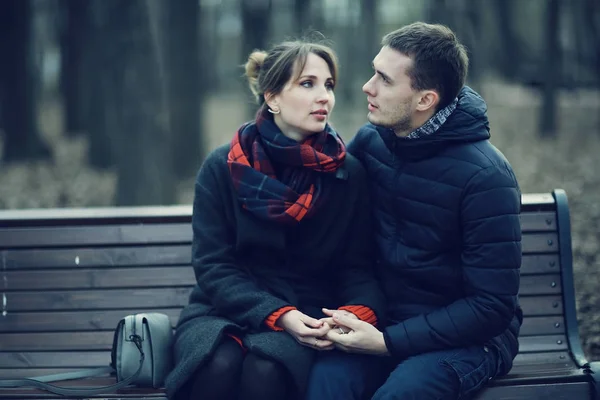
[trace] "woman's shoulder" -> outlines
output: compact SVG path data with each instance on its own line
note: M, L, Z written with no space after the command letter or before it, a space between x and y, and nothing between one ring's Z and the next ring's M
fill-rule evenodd
M230 145L226 144L218 147L214 149L207 155L202 164L198 172L197 176L197 180L202 179L202 177L206 177L209 175L215 175L219 176L228 171L227 161Z
M230 148L230 144L224 144L212 150L207 156L203 164L211 165L216 164L221 164L225 163L226 165L228 155Z

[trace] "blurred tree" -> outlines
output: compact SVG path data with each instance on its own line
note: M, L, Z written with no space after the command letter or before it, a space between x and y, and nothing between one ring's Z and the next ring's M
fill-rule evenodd
M571 28L574 32L574 48L576 62L569 62L565 63L565 67L570 69L573 76L570 77L576 84L585 86L596 85L600 85L600 25L600 5L597 0L580 0L571 2L564 5L569 7L572 20Z
M0 5L0 53L3 60L0 64L0 127L3 131L5 139L2 158L4 162L15 162L30 159L42 159L51 157L50 148L40 137L36 123L37 117L36 75L32 50L32 5L30 0L1 0Z
M202 41L198 27L199 12L200 8L197 0L179 0L168 2L166 6L167 16L166 30L167 34L168 102L170 115L169 120L173 143L173 152L174 172L181 177L186 177L194 174L198 168L205 153L201 140L201 100L207 88L206 79L200 84L200 77L205 75L204 70L208 64L213 64L215 60L204 57L205 62L199 64L199 53L203 50L198 46Z
M243 42L241 47L242 51L241 59L245 62L250 53L255 49L263 49L267 50L268 41L270 30L272 7L272 0L241 0L242 37ZM249 109L248 107L249 118L253 117L256 109L254 101L248 97Z
M167 85L163 37L161 37L159 16L164 14L161 0L96 0L93 5L98 28L97 33L102 39L102 91L98 98L104 101L105 130L104 137L108 138L115 150L118 177L116 205L172 204L175 199L175 188L167 104Z
M356 55L356 58L355 62L359 63L360 76L365 78L370 76L372 72L371 61L380 49L380 39L378 31L379 22L377 17L378 13L378 0L361 0L361 7L360 11L361 15L360 21L362 32L361 54Z
M542 99L542 107L540 108L539 123L539 131L542 136L555 136L557 127L557 115L556 92L561 79L561 51L558 33L560 28L559 24L560 6L559 0L548 0L545 12L545 26L544 35L545 39L544 60L543 66L541 70L543 78Z
M480 83L483 66L485 65L485 57L484 48L480 45L483 41L482 36L484 33L481 28L481 7L480 0L431 0L429 4L429 21L435 23L439 23L447 26L454 31L461 43L466 47L469 57L469 84L477 90L481 91Z
M306 33L305 31L309 28L311 20L311 10L312 0L294 0L294 15L295 29L297 36L301 36Z
M520 54L520 43L517 37L514 27L514 21L512 17L515 7L513 0L495 0L493 4L496 16L499 24L501 49L493 58L499 70L507 79L512 80L516 79L519 72L517 60L519 60Z
M91 166L102 169L115 166L116 160L116 144L114 138L116 126L116 115L119 106L114 102L116 96L110 92L115 89L115 82L119 65L115 60L119 59L118 49L109 42L115 34L111 25L114 17L119 11L119 0L88 0L88 17L87 40L85 48L85 55L81 61L85 62L86 79L89 90L87 102L89 106L80 111L84 111L84 125L89 136L88 158Z
M86 75L86 70L89 66L87 60L83 58L86 54L86 44L88 54L93 48L89 47L88 28L90 24L88 12L90 2L77 0L61 0L59 3L62 19L60 30L61 64L60 85L64 103L65 123L66 133L70 135L81 133L86 130L86 116L89 94L89 84L94 77Z
M343 104L352 104L353 99L358 95L355 83L359 74L362 69L360 64L365 63L369 66L370 60L363 54L365 38L363 36L366 31L363 26L368 23L366 21L359 23L356 19L352 18L354 12L362 13L362 0L360 4L353 2L346 3L340 2L336 4L337 31L341 38L337 40L339 50L338 55L340 59L340 76L337 88L339 107L343 107Z

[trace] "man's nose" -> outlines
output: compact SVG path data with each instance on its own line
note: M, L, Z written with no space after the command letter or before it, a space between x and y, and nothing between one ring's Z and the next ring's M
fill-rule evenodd
M363 92L369 95L373 95L372 89L372 85L373 77L367 81L363 86L362 88Z

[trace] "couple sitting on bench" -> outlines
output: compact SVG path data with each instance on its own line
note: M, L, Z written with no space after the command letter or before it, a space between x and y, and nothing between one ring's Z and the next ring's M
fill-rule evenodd
M387 34L373 63L373 77L362 86L368 102L368 121L347 147L327 121L334 107L338 68L335 54L327 45L305 42L283 42L267 52L255 51L249 57L245 71L260 107L255 120L239 128L230 144L212 151L199 171L195 185L192 258L197 284L178 320L174 346L175 367L166 380L167 395L177 399L272 399L295 398L322 399L453 399L473 397L490 379L507 374L517 353L522 314L517 298L521 259L520 190L508 160L489 142L490 134L485 101L464 84L468 66L467 53L452 31L443 26L416 23Z

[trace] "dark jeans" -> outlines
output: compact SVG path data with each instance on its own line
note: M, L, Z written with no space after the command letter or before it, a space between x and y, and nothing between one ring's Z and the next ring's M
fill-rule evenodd
M388 358L369 357L361 355L344 354L337 352L326 353L318 359L312 370L306 399L342 399L346 400L370 398L373 384L381 384L371 399L383 400L388 399L451 400L472 398L498 372L499 360L496 350L482 346L472 346L467 348L447 350L427 353L411 357L397 363ZM372 375L379 374L379 381Z

